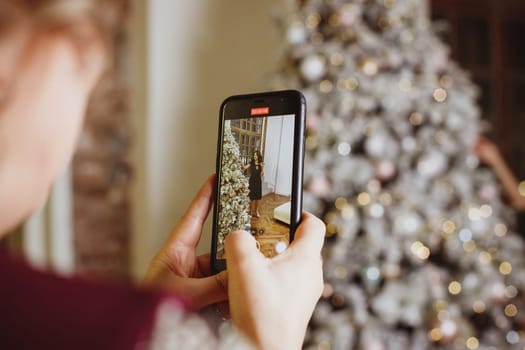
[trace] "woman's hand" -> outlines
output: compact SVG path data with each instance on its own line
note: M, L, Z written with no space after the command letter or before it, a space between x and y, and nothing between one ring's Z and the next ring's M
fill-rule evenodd
M270 259L263 256L257 248L255 239L245 231L235 231L226 236L225 245L229 283L228 288L231 317L235 325L261 349L286 350L301 349L307 325L322 291L323 285L321 251L324 239L325 225L311 214L304 213L301 223L296 232L295 239L283 253Z
M211 208L213 201L213 184L215 176L211 176L206 180L182 218L175 226L165 244L153 259L146 275L144 282L146 286L158 287L178 293L188 298L194 307L198 309L227 299L227 278L226 271L211 277L209 254L196 256L196 247L201 236L203 224Z
M501 161L502 157L497 146L491 141L480 135L474 148L474 152L482 162L492 166L498 165Z

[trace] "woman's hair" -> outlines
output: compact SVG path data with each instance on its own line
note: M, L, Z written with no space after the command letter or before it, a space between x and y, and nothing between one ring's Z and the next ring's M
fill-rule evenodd
M263 163L263 159L262 155L260 151L256 149L256 150L253 151L252 158L252 161L255 165L255 157L253 157L253 155L257 154L257 160L258 164L259 164Z
M128 0L0 0L0 41L9 34L10 30L20 23L30 24L37 32L56 31L62 31L70 35L81 45L82 41L89 40L94 28L107 44L111 37L127 12Z
M96 40L98 44L102 44L107 54L106 57L107 71L111 73L113 52L116 40L127 18L129 0L0 0L0 44L7 39L22 27L29 28L31 35L59 34L68 36L80 52ZM13 83L0 76L0 110L5 104L8 96L12 94L11 87Z

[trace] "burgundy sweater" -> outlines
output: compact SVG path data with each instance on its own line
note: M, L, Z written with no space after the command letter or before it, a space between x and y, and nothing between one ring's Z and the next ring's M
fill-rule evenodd
M147 344L154 325L156 310L161 303L168 300L174 300L182 306L183 302L175 296L136 289L130 286L105 284L76 278L65 278L31 268L24 261L19 261L0 252L0 349L141 349L143 344Z

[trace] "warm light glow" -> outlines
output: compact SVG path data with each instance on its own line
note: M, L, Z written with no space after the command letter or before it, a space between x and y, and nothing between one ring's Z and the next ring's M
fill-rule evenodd
M520 195L525 197L525 181L522 181L519 185L519 191Z
M432 341L436 342L440 340L441 340L442 336L441 331L439 328L433 328L429 333L429 337Z
M480 300L478 300L473 303L473 307L472 307L474 312L478 313L482 313L485 311L486 307L484 302Z
M338 210L342 210L348 203L346 199L347 198L342 197L338 197L335 201L335 206Z
M493 212L492 207L486 204L485 204L480 207L480 213L481 217L486 218L487 218L491 216Z
M479 342L477 338L475 337L469 337L466 342L466 345L468 349L473 350L478 349L479 345Z
M352 77L353 78L346 79L345 82L345 88L349 90L354 90L358 88L359 84L358 80L357 79Z
M447 234L451 234L455 232L456 228L455 222L448 220L444 222L442 226L443 231Z
M480 219L481 218L481 214L479 209L474 207L471 207L468 212L468 216L471 221L476 221Z
M366 206L366 205L370 204L371 200L371 198L369 194L365 192L363 192L359 194L357 198L357 202L362 206Z
M313 135L311 135L306 138L305 147L309 150L315 150L318 146L318 140L317 136Z
M492 257L491 254L485 251L481 252L480 251L479 257L479 261L483 264L487 264L491 262L492 261Z
M504 224L497 224L495 227L495 232L496 236L501 237L505 236L508 231L508 229L506 225Z
M355 210L353 206L349 205L346 205L341 211L341 215L345 220L349 220L353 218L355 214Z
M476 248L476 244L473 240L466 242L463 245L463 249L467 252L473 252Z
M415 112L410 115L409 120L410 123L415 126L421 125L423 121L423 117L421 113Z
M333 13L330 17L329 16L328 22L330 26L334 27L338 25L340 21L339 22L339 18L338 14Z
M375 61L371 59L366 59L368 60L365 60L362 66L362 69L365 74L369 76L372 76L377 74L379 69L378 65Z
M517 296L518 292L517 288L515 287L516 286L510 285L505 288L505 296L508 298L513 298Z
M502 262L499 266L499 270L501 274L506 275L510 274L512 270L512 265L508 262Z
M433 306L436 311L440 311L446 309L447 307L448 306L446 301L440 299L440 300L435 301L434 305Z
M338 230L337 226L333 224L330 223L326 225L326 235L329 236L336 234Z
M306 23L307 27L312 28L312 29L317 27L320 22L321 18L319 14L310 14L306 19Z
M330 60L331 64L335 66L339 66L340 65L344 62L344 58L342 54L340 53L333 53L335 54L331 55Z
M324 80L320 83L319 87L320 91L324 93L328 93L332 91L333 87L333 85L331 81L329 80Z
M449 284L448 289L449 293L455 295L461 293L462 288L460 283L457 281L453 281Z
M379 199L382 205L388 206L392 204L392 196L388 193L384 193L380 195Z
M449 88L452 87L453 81L452 77L451 77L448 75L443 75L439 80L440 85L445 88Z
M517 307L513 304L507 304L504 310L506 316L509 317L514 317L517 315L518 311Z
M438 88L434 91L433 96L436 102L440 102L440 103L445 101L447 97L447 93L445 89L441 88Z

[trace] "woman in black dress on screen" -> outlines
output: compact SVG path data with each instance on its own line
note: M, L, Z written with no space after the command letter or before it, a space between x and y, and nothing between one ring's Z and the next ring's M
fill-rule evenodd
M259 150L255 150L253 153L252 158L249 165L245 166L250 169L249 188L250 192L249 196L251 201L250 204L250 215L257 218L260 216L259 209L259 203L262 196L262 176L264 176L264 165L262 156Z

